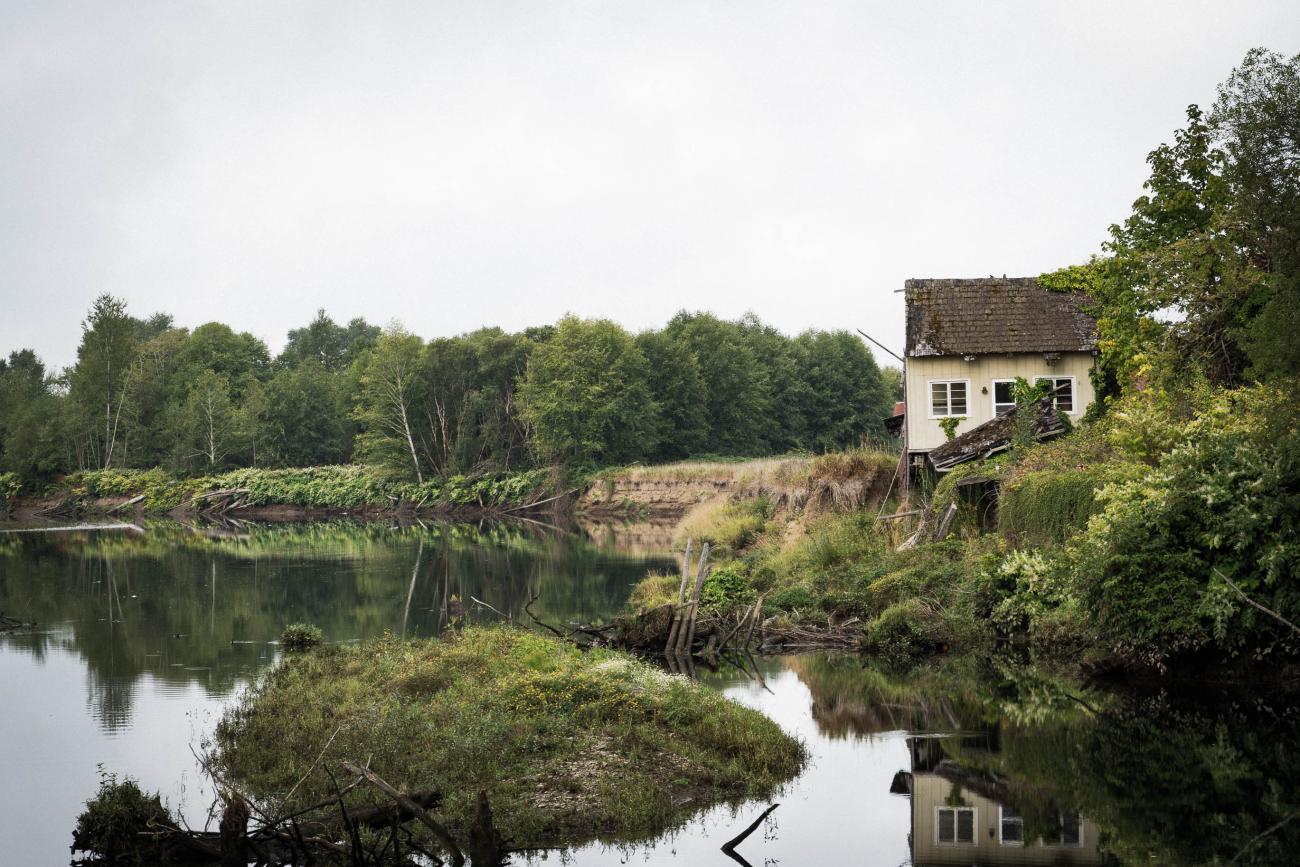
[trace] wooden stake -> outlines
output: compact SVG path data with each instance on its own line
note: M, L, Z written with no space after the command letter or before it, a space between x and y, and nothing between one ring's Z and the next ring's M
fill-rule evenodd
M675 647L678 634L680 630L682 615L682 606L685 600L685 594L690 572L690 556L693 542L692 538L687 540L682 563L680 584L676 604L673 610L669 633L665 646L665 653L672 651Z
M691 601L688 608L688 617L684 648L685 653L689 654L693 646L700 598L707 574L707 563L710 551L710 544L705 542L702 547L697 576L693 590Z

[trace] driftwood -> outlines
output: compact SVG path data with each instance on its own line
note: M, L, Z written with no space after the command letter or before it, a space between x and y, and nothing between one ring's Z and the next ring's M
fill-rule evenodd
M682 609L685 603L686 588L689 582L690 558L693 540L688 538L683 557L681 572L681 580L676 600L676 605L673 610L668 637L664 649L675 648L679 631L681 627L682 615Z
M705 542L702 546L697 575L690 601L688 605L686 617L685 634L679 629L678 642L673 651L679 654L689 652L694 645L701 592L707 576L707 567L710 550L709 542Z
M945 511L934 534L935 541L941 541L947 536L951 526L952 521L958 510L957 503L951 503Z
M452 864L459 867L465 863L464 855L446 828L432 818L413 800L385 781L368 768L352 762L344 761L342 767L352 773L360 776L394 800L402 809L412 814L417 820L431 831L451 856Z
M145 495L141 494L115 506L109 510L109 515L129 506L132 506L142 502L145 498Z
M0 613L0 633L17 629L30 627L35 625L34 623L26 622L12 618Z
M734 852L735 848L752 834L779 805L779 803L773 803L760 814L758 818L738 835L725 843L720 847L722 851L740 863L745 864L749 863Z

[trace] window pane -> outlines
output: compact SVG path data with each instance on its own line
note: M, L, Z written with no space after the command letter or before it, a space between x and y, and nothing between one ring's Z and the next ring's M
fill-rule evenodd
M932 415L940 416L948 414L948 398L947 383L937 382L932 384Z
M961 809L957 813L957 842L962 843L969 843L974 841L974 810Z
M1061 840L1063 844L1070 845L1080 845L1080 829L1081 821L1078 813L1066 813L1062 815L1062 827Z
M950 394L950 415L966 415L967 411L966 400L966 382L953 382L949 384Z
M1072 380L1068 379L1060 379L1056 381L1056 408L1065 412L1073 412L1073 407Z
M1013 383L1006 381L994 382L993 387L995 413L1002 414L1014 406L1014 400L1012 394L1012 387Z
M1001 842L1011 844L1023 842L1023 820L1014 808L1003 806L1001 810Z
M950 809L940 809L938 812L938 842L951 843L955 841L954 829L955 825L955 820L954 811Z

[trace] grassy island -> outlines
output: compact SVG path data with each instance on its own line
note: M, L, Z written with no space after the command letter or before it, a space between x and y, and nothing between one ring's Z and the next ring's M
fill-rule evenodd
M804 746L763 715L728 700L708 688L613 651L580 652L569 644L521 630L478 628L437 640L384 639L293 655L266 676L218 726L212 751L215 765L273 813L282 814L331 799L330 770L345 783L342 761L365 764L398 789L431 795L430 811L457 836L472 825L479 791L487 794L497 827L515 849L569 846L590 840L633 841L660 833L708 804L765 796L799 772L805 760ZM364 786L347 795L360 806L385 803L383 794Z

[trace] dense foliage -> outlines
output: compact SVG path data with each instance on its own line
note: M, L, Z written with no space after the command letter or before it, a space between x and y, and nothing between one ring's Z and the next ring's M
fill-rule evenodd
M706 453L757 455L798 448L821 450L851 446L880 435L895 394L863 343L846 332L808 332L792 340L750 316L731 323L706 314L679 314L664 330L632 335L613 322L567 317L558 324L511 334L493 328L427 342L396 324L382 330L359 319L340 326L321 311L309 325L290 332L284 351L273 359L262 341L217 322L184 329L163 314L137 319L120 299L98 297L85 320L76 365L62 372L48 371L31 350L19 350L0 360L0 468L35 486L71 471L161 468L177 476L212 475L240 467L302 467L364 461L386 468L396 479L421 484L430 479L519 471L548 464L591 465L657 460Z

